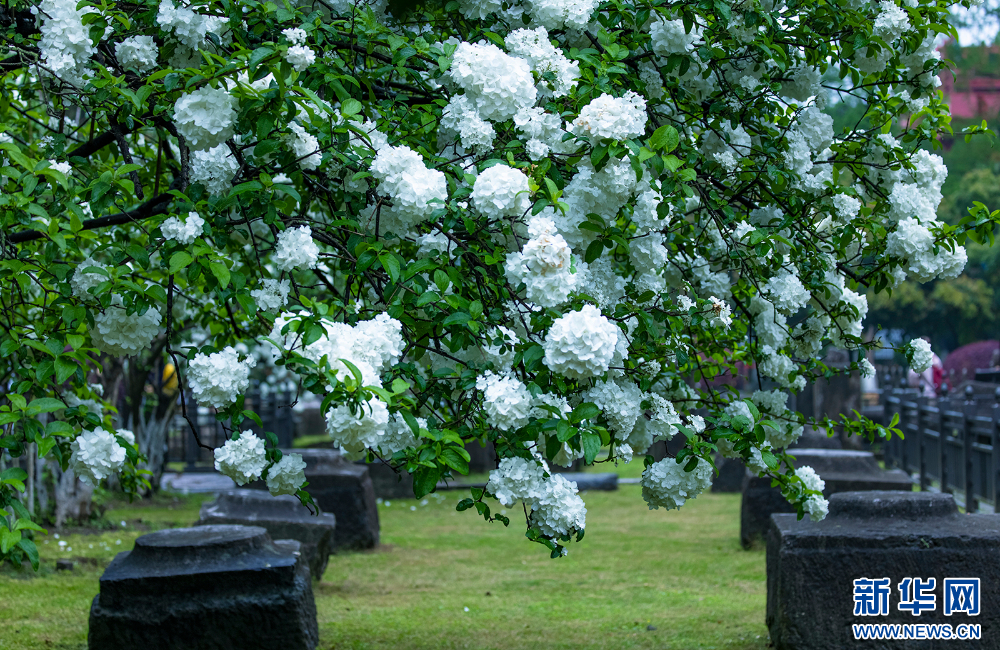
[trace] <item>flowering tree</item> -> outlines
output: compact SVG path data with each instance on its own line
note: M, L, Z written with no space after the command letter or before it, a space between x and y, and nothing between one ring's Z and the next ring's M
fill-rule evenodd
M94 483L117 471L127 491L144 481L132 436L79 402L99 398L87 381L106 355L127 358L164 336L163 352L180 371L183 413L208 405L232 425L232 439L215 452L217 468L241 484L262 478L274 494L295 493L308 502L301 459L242 429L257 416L242 404L252 366L260 356L296 379L300 392L322 395L329 435L348 457L377 456L412 474L418 496L469 467L465 442L493 441L500 460L486 487L458 505L508 524L488 503L522 504L529 537L559 556L572 536L583 537L586 510L574 484L549 469L576 461L645 462L641 491L650 508L676 508L711 485L715 451L774 478L802 515L825 516L822 481L808 468L794 471L783 450L800 436L804 419L786 407L787 393L830 371L818 359L825 344L861 350L866 287L887 291L904 279L954 278L966 264L964 241L989 239L1000 216L979 205L956 227L935 220L946 169L931 149L950 121L937 86L947 1L706 0L684 3L577 0L463 0L412 6L326 0L310 2L109 3L44 0L3 9L0 170L2 312L3 450L15 458L31 443ZM0 474L9 528L0 528L0 551L16 558L38 556L21 531L34 527L16 497L22 487L17 469ZM823 106L847 97L866 106L864 119L837 134ZM747 400L717 380L755 366L759 389ZM684 437L682 451L657 463L646 453L654 441ZM890 433L869 421L847 421L843 426L870 439ZM34 415L56 413L44 427Z

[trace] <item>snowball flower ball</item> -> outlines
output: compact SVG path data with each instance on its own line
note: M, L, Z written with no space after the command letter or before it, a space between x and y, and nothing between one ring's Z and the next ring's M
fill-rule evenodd
M327 431L336 446L340 447L348 459L360 459L366 448L378 448L386 432L389 422L389 413L386 403L377 397L361 405L360 412L352 413L346 404L331 408L326 415Z
M643 473L640 483L642 487L642 495L650 510L662 507L668 510L682 507L687 499L694 498L711 486L713 476L712 465L703 459L698 458L697 466L690 472L684 470L687 461L678 463L676 459L668 457L646 468Z
M207 355L199 353L188 364L188 384L196 401L201 405L217 408L223 408L235 402L239 395L246 391L249 385L249 371L257 362L251 357L241 362L237 351L232 347L227 347L223 351Z
M237 114L238 100L223 89L205 86L190 93L184 94L175 102L174 109L175 125L180 135L184 137L187 145L193 150L207 150L222 144L234 135L233 127Z
M580 379L597 376L607 372L614 353L619 334L618 328L604 317L594 305L586 305L580 311L567 313L555 321L547 334L543 347L545 352L544 364L552 370L572 379Z
M95 324L89 331L94 346L102 351L115 356L131 356L148 347L153 339L158 334L161 316L157 309L149 308L141 316L137 313L128 315L121 296L114 294L110 305L103 312L94 314Z
M100 427L92 431L83 431L71 444L70 469L85 483L95 486L103 479L120 470L124 464L126 457L126 451L117 441L113 434Z
M473 103L481 118L489 120L506 120L512 118L520 108L533 106L538 95L528 62L521 58L510 56L495 45L488 43L473 44L463 41L455 50L448 75Z
M620 99L607 94L604 94L593 100L581 110L579 115L573 123L574 132L594 138L604 138L616 140L623 140L640 137L645 131L646 117L646 102L641 96L628 90Z
M228 440L223 447L217 448L214 453L215 459L215 469L233 480L236 484L241 486L259 479L267 463L265 445L264 441L249 430L244 430L236 440Z
M152 36L132 36L119 43L115 47L115 53L122 67L133 70L141 74L145 73L154 67L157 61L158 49Z
M319 255L319 249L312 237L312 232L310 226L301 226L296 228L288 228L279 234L275 252L272 259L277 268L282 271L290 271L297 268L302 269L308 269L315 268Z
M274 464L267 473L266 481L269 492L275 496L286 494L295 494L305 481L304 471L306 464L303 460L301 454L288 454L282 456L281 460Z
M161 225L161 231L166 240L172 240L184 245L190 244L201 234L204 223L204 219L196 212L188 212L187 218L183 221L175 216L166 219Z
M492 219L507 216L519 216L525 213L531 205L529 184L527 176L518 170L499 163L483 171L475 180L471 197L477 209L485 216Z
M101 269L107 271L108 267L95 261L92 257L86 257L77 267L70 281L70 283L74 296L82 300L91 300L95 297L88 290L99 285L104 281L111 279L107 276L93 272L85 272L85 269L92 267Z
M914 339L909 344L907 354L911 362L911 369L915 372L920 373L930 368L933 364L933 354L929 343L922 339Z

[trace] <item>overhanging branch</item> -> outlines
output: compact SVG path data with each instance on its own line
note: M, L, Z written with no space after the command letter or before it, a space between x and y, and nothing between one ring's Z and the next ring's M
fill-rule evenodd
M162 193L132 210L88 220L83 222L82 230L91 230L143 220L156 215L165 213L172 197L170 193ZM48 235L39 231L29 230L16 233L6 239L10 244L18 244L44 238Z

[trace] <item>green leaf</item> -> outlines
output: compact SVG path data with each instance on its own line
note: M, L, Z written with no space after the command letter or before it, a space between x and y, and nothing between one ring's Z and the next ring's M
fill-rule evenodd
M53 412L61 409L65 409L66 405L58 399L49 397L34 399L28 406L30 408L37 408L39 413L44 413ZM13 395L9 397L14 397Z
M354 115L360 112L363 107L360 101L354 98L350 98L343 102L342 101L341 110L341 114L346 117Z
M609 148L605 145L598 145L593 148L590 156L591 162L596 170L601 170L601 164L608 156Z
M398 283L400 272L400 267L399 260L390 252L384 251L379 254L379 261L382 266L389 275L392 282L394 283Z
M588 431L584 431L582 434L582 441L585 463L589 465L592 464L601 448L601 440L598 434Z
M57 382L61 384L67 380L76 370L77 364L72 358L65 355L59 355L54 361Z
M38 571L39 567L39 554L36 546L32 540L26 538L22 538L17 542L17 546L21 548L30 561L33 570Z
M581 404L572 411L569 416L569 421L574 424L586 420L594 419L600 415L600 410L594 403L586 402Z
M682 161L673 155L669 155L662 158L663 162L665 168L672 172L676 172L683 164Z
M604 245L602 240L595 240L589 244L585 254L585 262L588 264L592 263L600 257L604 249Z
M655 130L650 139L650 148L654 151L662 149L665 153L669 153L679 145L679 135L676 129L670 125L665 125Z
M192 256L186 252L180 251L173 254L170 259L168 274L175 274L193 262Z
M21 541L22 535L20 531L12 531L4 527L0 527L0 552L6 554Z
M455 470L460 474L465 475L469 472L469 462L459 454L456 448L448 447L441 452L440 459L449 467Z
M413 473L413 487L415 497L419 499L433 491L435 489L441 473L440 469L436 467L432 468L421 466Z
M221 287L225 288L229 283L231 275L229 270L224 262L212 261L209 266L211 271L218 281Z
M27 407L27 403L25 397L19 394L14 393L10 393L6 395L6 396L10 402L13 407L18 409L23 410ZM44 346L40 346L44 349Z

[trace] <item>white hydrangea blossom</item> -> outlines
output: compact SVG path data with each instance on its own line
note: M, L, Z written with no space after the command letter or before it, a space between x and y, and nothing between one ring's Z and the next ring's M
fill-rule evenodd
M37 12L42 19L40 29L42 36L38 46L46 67L60 80L79 86L83 86L88 64L96 51L90 39L89 29L82 24L83 15L96 10L88 7L78 10L76 0L41 0Z
M763 415L763 419L769 419L768 415L780 419L772 420L776 427L764 426L766 444L775 449L785 449L798 440L804 431L803 426L788 420L793 414L786 406L788 393L776 389L769 391L755 391L751 397L752 402L756 405Z
M191 244L202 232L205 221L197 212L188 212L188 214L184 221L175 216L170 217L161 224L161 231L166 240L172 240L184 245Z
M604 138L616 140L623 140L640 137L644 133L647 120L645 99L631 91L627 91L620 99L606 94L594 99L580 111L579 115L573 122L574 132L581 135L588 135L594 138Z
M929 343L923 339L914 339L909 342L906 352L910 360L910 366L913 371L920 374L930 368L933 364L933 353Z
M582 30L587 28L592 14L599 4L598 0L532 0L530 4L530 14L534 22L544 27L550 31L564 29Z
M326 428L335 446L339 446L347 459L356 460L362 458L367 448L377 449L384 437L389 424L389 413L386 403L377 397L360 405L360 412L352 414L348 405L344 404L332 407L326 414Z
M71 286L74 296L82 300L91 300L95 297L88 291L104 282L111 277L94 272L86 273L85 269L92 267L101 269L105 271L110 271L109 267L99 263L91 257L88 257L80 262L70 281Z
M873 29L873 33L878 36L889 42L893 41L904 32L911 28L907 12L898 6L891 0L881 0L879 7L880 11L874 22Z
M639 387L626 378L599 382L584 395L585 400L593 403L600 409L607 420L610 429L615 432L617 440L626 440L632 431L638 418L642 415L641 403L646 397ZM638 454L649 448L647 444L644 450L634 449Z
M518 457L502 458L497 469L490 471L486 490L494 496L503 506L510 507L519 500L530 502L540 499L545 494L544 479L547 468L539 462Z
M319 249L312 237L312 230L308 225L298 227L288 228L280 232L278 238L272 260L276 267L282 271L291 271L295 269L309 269L316 268L319 256Z
M913 218L899 220L896 229L887 236L886 255L903 258L905 272L917 282L926 282L938 277L945 279L951 279L958 276L964 270L967 260L967 254L964 247L956 246L953 252L942 246L935 255L934 251L935 239L931 231L918 220Z
M443 206L443 202L447 197L447 182L443 172L427 168L420 154L405 146L393 147L387 146L379 150L371 166L371 172L380 183L378 189L379 193L393 200L393 212L403 219L405 224L412 226L430 217L433 211ZM383 215L387 211L383 207Z
M322 155L319 151L319 142L317 138L308 132L296 122L292 122L287 126L291 132L284 139L287 145L292 148L301 168L305 170L316 169L322 161Z
M696 466L690 473L684 470L687 460L678 463L676 459L668 457L651 465L644 470L640 483L642 490L642 495L650 510L664 508L668 510L681 508L688 499L692 499L711 487L713 472L711 464L699 457Z
M288 279L280 280L267 278L262 280L260 288L252 290L250 294L261 310L268 311L278 310L286 304L290 288L290 283Z
M572 291L576 289L583 274L572 270L573 263L571 250L561 235L556 234L555 227L551 220L539 216L533 217L528 229L532 237L525 245L521 253L508 253L505 269L506 277L515 287L521 282L525 283L527 299L531 302L546 307L554 307L566 301Z
M140 74L146 73L157 64L158 48L152 36L132 36L115 45L115 54L122 67L133 70Z
M542 463L517 457L501 459L499 467L491 472L486 488L503 505L509 507L521 499L532 509L531 520L545 536L560 537L585 528L586 509L575 484L556 474L546 479L547 467Z
M273 496L284 495L293 495L299 490L306 479L304 471L307 466L300 454L284 454L279 462L274 463L268 471L266 477L266 484L269 491Z
M811 97L818 95L821 90L820 84L821 74L817 68L803 65L791 69L787 72L788 79L782 82L781 94L785 97L799 101L806 101Z
M818 492L822 492L825 488L825 482L810 466L803 466L795 470L795 474L802 482L805 489ZM828 501L820 495L810 495L805 502L805 508L813 521L819 521L825 518L828 513Z
M475 387L484 393L483 407L486 413L490 425L504 431L515 430L527 424L532 410L532 397L523 383L516 378L509 375L498 375L489 370L483 375L478 376Z
M187 384L199 405L223 408L235 402L240 395L246 391L249 385L249 372L256 364L255 358L251 356L241 362L238 351L230 346L221 351L207 355L200 353L188 362Z
M316 54L312 49L304 45L295 45L288 48L285 54L285 61L296 71L301 72L305 70L316 61Z
M226 144L222 144L205 150L195 150L191 152L190 168L191 180L202 184L210 195L216 196L225 194L232 186L232 182L239 169L239 164Z
M863 378L871 378L876 376L876 370L872 363L866 358L863 358L858 362L860 375Z
M186 47L195 51L206 44L206 35L210 32L222 35L228 23L227 18L197 14L189 8L175 5L171 0L162 0L158 8L157 21L161 28L172 33L177 40Z
M683 20L666 20L661 17L653 21L649 26L653 50L658 56L666 57L672 54L684 54L692 52L695 48L695 44L701 37L701 29L695 26L690 33L686 33Z
M763 288L764 294L768 296L775 309L787 315L792 315L808 303L811 296L795 273L786 269L781 269L778 274L770 278Z
M390 456L396 452L405 449L418 447L420 442L404 418L397 414L392 414L388 425L379 443L378 450L385 456ZM415 418L419 427L426 429L428 424L426 418Z
M260 479L267 464L265 444L264 440L258 437L250 430L245 430L234 440L227 440L223 447L214 450L215 469L224 475L232 479L237 485L241 486Z
M463 147L470 149L489 149L493 144L496 134L493 125L480 116L475 106L466 95L457 95L452 97L451 101L444 107L440 124L442 130L457 134Z
M187 145L193 150L207 150L222 144L234 135L233 128L237 114L238 101L224 89L204 86L194 91L181 95L174 104L174 121L179 134L184 137Z
M502 120L511 119L520 108L534 106L537 92L528 62L523 59L510 56L491 43L474 44L463 41L454 52L451 66L448 72L449 77L465 94L475 106L482 119Z
M541 76L550 72L556 77L551 88L543 79L537 86L540 95L558 97L568 95L576 84L576 80L580 75L579 64L567 58L559 48L553 46L544 27L539 27L534 30L524 29L515 30L508 35L505 41L508 51L512 54L528 61L532 71Z
M619 337L619 330L592 305L583 305L582 310L566 313L554 322L547 335L543 345L545 353L544 360L545 365L552 370L572 379L580 379L597 376L607 372Z
M478 175L474 184L471 198L478 211L490 218L499 218L507 216L519 217L531 207L530 191L528 178L523 172L503 164L497 164L488 168Z
M111 304L104 311L94 314L95 324L89 331L93 345L102 351L115 356L131 356L150 346L153 339L158 334L162 316L156 308L150 308L141 316L137 314L128 315L120 294L113 294Z
M114 434L99 427L91 431L83 431L71 444L72 453L69 461L70 469L85 483L92 486L97 486L100 481L121 470L126 460L126 450L118 442Z

